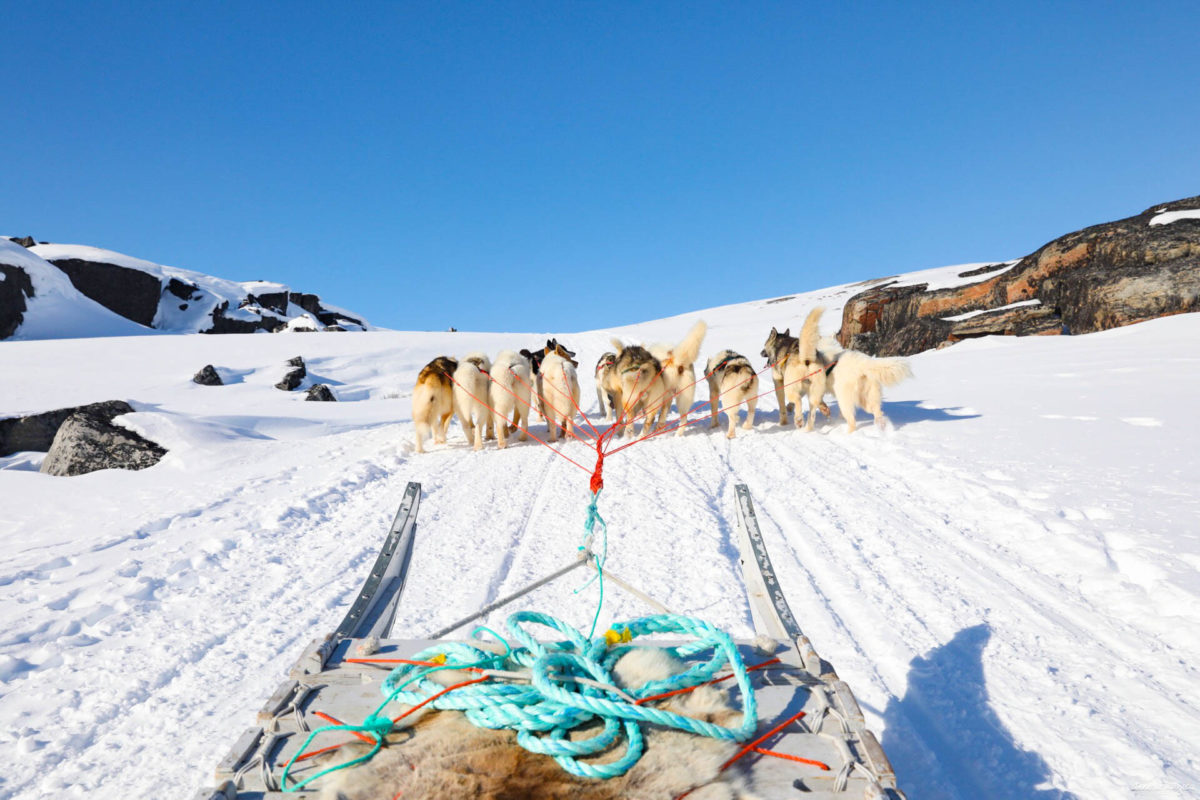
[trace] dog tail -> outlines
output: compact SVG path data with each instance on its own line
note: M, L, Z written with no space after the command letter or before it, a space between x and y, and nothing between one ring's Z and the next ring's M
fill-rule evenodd
M817 348L819 337L819 325L821 317L824 311L824 307L818 306L811 310L803 324L799 339L799 357L803 363L817 361Z
M619 356L624 349L627 346L614 336L611 340L612 345L615 349L617 355Z
M703 341L707 331L707 324L701 319L692 328L684 339L672 349L672 357L676 365L686 365L693 364L697 359Z
M881 386L890 386L912 377L911 367L907 359L899 357L889 358L870 358L864 365L864 373L869 377L878 381Z

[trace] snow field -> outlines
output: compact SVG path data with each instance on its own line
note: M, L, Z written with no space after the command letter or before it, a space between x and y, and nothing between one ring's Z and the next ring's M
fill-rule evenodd
M916 377L884 393L891 428L879 430L862 414L859 433L848 436L839 416L810 435L777 426L773 391L760 400L755 429L730 442L704 422L628 449L606 461L601 510L609 526L609 567L677 612L703 616L740 637L752 633L734 535L733 485L748 483L777 570L801 626L857 694L910 796L920 798L1118 797L1149 791L1197 792L1200 558L1197 432L1189 417L1200 380L1193 348L1200 318L1191 314L1083 337L974 340L912 359ZM167 336L0 344L0 374L17 377L0 400L2 416L110 398L129 399L139 411L120 419L171 449L162 464L142 472L103 472L66 480L39 475L34 454L0 459L0 742L22 754L0 777L0 798L187 796L200 785L309 641L336 626L366 575L408 480L424 488L411 574L399 621L412 636L427 634L575 559L587 501L587 474L532 441L473 453L456 422L447 445L415 455L408 397L418 370L435 355L534 346L545 334L371 333L313 335ZM758 353L770 325L797 328L811 305L826 304L828 328L855 287L840 287L787 299L731 306L622 329L556 335L579 354L583 408L597 410L591 368L614 334L631 341L676 341L697 317L710 323L701 357L729 346L762 365ZM521 601L587 629L598 597L580 571ZM340 403L309 403L273 388L288 356L304 355L312 382L330 383ZM642 603L610 585L599 624L644 614ZM211 362L232 385L200 388L189 377ZM590 466L588 448L570 440L563 452ZM501 626L508 609L486 621Z

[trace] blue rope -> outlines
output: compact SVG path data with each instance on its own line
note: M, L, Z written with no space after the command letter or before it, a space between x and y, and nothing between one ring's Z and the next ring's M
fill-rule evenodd
M591 545L594 539L594 529L597 522L601 525L601 554L591 553L595 560L596 574L582 586L574 590L575 595L587 588L595 580L599 580L599 596L596 610L588 636L589 639L594 636L603 604L604 595L603 568L607 558L607 524L598 512L598 500L602 488L597 488L593 494L592 499L587 508L587 515L584 526L585 532L583 544L578 549L585 552L591 552Z

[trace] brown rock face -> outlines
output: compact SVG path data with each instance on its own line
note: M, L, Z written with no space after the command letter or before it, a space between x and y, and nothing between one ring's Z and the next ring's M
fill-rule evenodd
M846 304L838 339L844 345L875 355L909 355L964 339L987 335L1047 335L1088 333L1168 315L1200 310L1200 219L1182 219L1166 224L1149 224L1160 212L1200 209L1199 196L1156 206L1134 217L1087 228L1054 240L1009 268L1000 263L961 274L980 277L978 282L963 286L930 291L927 285L897 286L885 281L851 298ZM970 312L983 312L961 319L946 319ZM1007 308L1013 304L1032 300L1039 303Z

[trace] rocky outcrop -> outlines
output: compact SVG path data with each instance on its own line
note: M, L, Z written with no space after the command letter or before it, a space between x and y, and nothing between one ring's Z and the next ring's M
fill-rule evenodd
M34 288L30 275L19 267L0 263L0 341L14 334L23 321L28 299L34 296Z
M27 416L0 419L0 458L16 452L30 451L45 452L49 451L59 429L66 420L74 414L83 413L110 422L117 416L135 411L126 401L111 400L78 407L64 408Z
M319 383L309 388L306 394L305 401L312 401L335 402L337 399L328 385Z
M299 386L307 374L306 366L301 355L288 360L287 364L290 368L284 376L282 380L275 385L276 388L286 391L291 391L299 387Z
M39 470L48 475L65 476L81 475L104 469L140 470L155 465L167 451L161 446L131 431L114 424L110 418L85 411L78 411L67 418L59 428Z
M960 275L980 280L953 288L929 290L927 285L900 286L884 280L850 299L844 308L839 340L845 346L876 355L908 355L969 338L987 335L1048 335L1088 333L1168 315L1200 310L1200 219L1179 219L1168 224L1150 224L1160 213L1200 208L1200 196L1153 207L1134 217L1083 229L1052 241L1015 264L995 264Z
M205 366L194 375L192 381L200 385L211 386L220 386L224 385L220 376L213 365L210 364Z
M51 262L66 274L74 286L83 294L121 316L148 327L152 326L157 315L163 288L158 278L140 270L111 264L94 262L77 259L60 259Z

